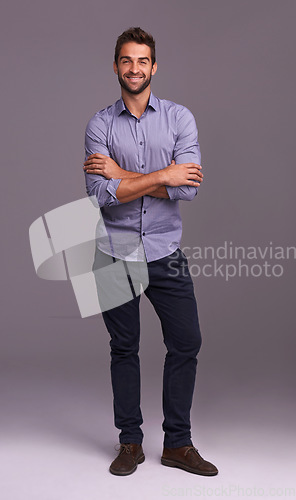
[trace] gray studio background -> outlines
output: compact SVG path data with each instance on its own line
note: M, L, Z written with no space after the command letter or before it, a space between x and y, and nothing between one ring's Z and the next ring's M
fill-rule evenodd
M108 473L109 462L114 458L118 432L113 425L112 399L109 366L109 340L101 315L81 319L70 283L40 280L35 273L30 252L28 230L31 223L41 215L62 205L86 196L82 169L85 125L94 113L119 99L120 89L112 67L115 38L127 27L138 24L155 36L158 70L151 84L154 95L186 105L195 116L199 132L205 180L193 202L181 202L183 229L182 247L220 246L226 242L246 246L295 246L295 2L291 0L149 1L34 1L3 2L1 17L1 200L1 286L1 481L4 498L37 500L116 498L161 498L180 495L210 497L234 485L230 496L236 499L235 486L250 496L274 496L271 487L280 496L293 496L295 460L294 394L295 378L295 258L279 261L267 259L270 264L282 264L284 271L281 277L194 277L203 337L192 414L192 439L204 457L216 463L221 472L215 479L204 478L161 466L162 436L161 386L164 351L159 321L146 296L141 299L142 335L141 339L142 401L145 461L131 477L117 478ZM263 264L260 258L247 264ZM186 253L195 265L190 248Z

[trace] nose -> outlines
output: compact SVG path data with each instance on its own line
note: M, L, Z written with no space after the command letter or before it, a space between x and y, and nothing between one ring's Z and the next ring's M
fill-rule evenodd
M130 68L130 72L134 74L137 74L139 72L138 63L134 61L134 63L133 61Z

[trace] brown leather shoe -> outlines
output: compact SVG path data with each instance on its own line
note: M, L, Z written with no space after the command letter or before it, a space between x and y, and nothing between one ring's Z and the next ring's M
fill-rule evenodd
M121 443L119 453L115 460L111 464L109 470L112 474L117 475L123 476L128 475L132 473L136 470L138 464L144 462L145 458L141 444L129 443Z
M211 463L203 459L198 452L198 450L193 446L185 446L177 448L164 448L163 453L161 459L161 464L172 467L177 467L189 472L201 475L208 476L213 476L218 474L218 469Z

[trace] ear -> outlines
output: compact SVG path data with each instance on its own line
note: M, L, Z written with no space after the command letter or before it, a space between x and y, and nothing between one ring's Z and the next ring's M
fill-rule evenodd
M118 74L118 68L116 62L114 60L113 64L113 67L115 74Z
M157 63L155 60L154 66L153 64L151 74L154 75L156 73L157 69Z

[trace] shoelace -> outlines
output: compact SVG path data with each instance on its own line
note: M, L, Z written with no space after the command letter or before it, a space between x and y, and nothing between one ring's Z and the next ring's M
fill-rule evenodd
M189 451L193 451L200 457L199 453L198 452L198 448L197 450L194 446L190 446L185 452L184 456L186 456Z
M120 454L122 454L124 452L129 453L127 454L131 453L130 445L129 444L121 443L119 448L116 448L115 446L115 450L118 451L120 450Z

